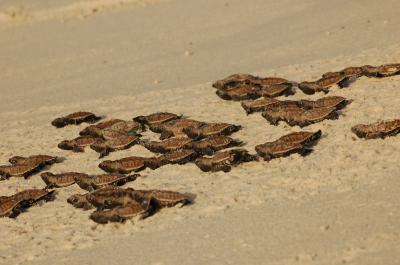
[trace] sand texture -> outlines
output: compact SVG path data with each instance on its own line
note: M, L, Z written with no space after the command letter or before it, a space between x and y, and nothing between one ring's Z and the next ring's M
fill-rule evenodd
M245 148L254 153L254 145L274 140L287 133L301 129L281 123L273 127L258 113L247 115L239 103L221 100L216 94L211 82L233 73L243 72L266 76L281 76L293 81L314 80L325 72L339 70L348 66L400 62L400 35L396 29L400 19L395 15L400 6L397 1L388 1L380 7L373 1L339 1L334 5L327 1L310 0L294 5L292 1L217 1L170 1L142 7L128 5L81 20L73 18L63 22L53 19L3 25L0 30L0 70L0 161L4 164L10 156L44 153L65 157L65 162L51 166L50 172L77 171L92 174L100 174L98 154L88 148L85 153L74 153L57 149L60 140L74 138L86 124L56 129L49 123L55 117L78 110L87 110L111 118L130 119L135 116L160 111L179 113L199 120L240 124L245 127L233 136L246 142ZM203 173L193 164L169 165L153 171L148 169L141 173L144 177L130 183L125 187L167 189L197 194L195 204L181 208L164 209L154 217L120 224L98 225L88 219L89 213L74 208L65 201L70 195L84 192L75 185L58 190L56 201L31 208L16 219L0 218L0 264L282 264L397 264L400 259L399 206L400 136L376 140L359 140L349 129L356 124L400 117L400 75L383 79L361 78L346 88L332 88L328 95L339 95L353 101L340 112L338 120L328 120L305 127L311 131L322 130L322 137L312 153L305 157L296 154L286 158L242 164L228 173ZM0 182L0 196L10 195L27 188L41 188L45 185L37 174L27 180L16 178ZM61 1L59 7L43 2L32 15L47 11L51 17L63 8L83 4L79 1ZM151 155L144 147L135 146L128 150L111 153L106 159L117 159L132 155ZM319 99L323 93L307 96L298 89L293 97L277 99ZM255 15L247 19L233 14L251 13ZM9 1L0 1L0 8L10 6ZM156 135L146 131L145 136L154 140ZM113 1L87 1L87 5L97 2L109 3ZM128 3L140 1L119 1Z

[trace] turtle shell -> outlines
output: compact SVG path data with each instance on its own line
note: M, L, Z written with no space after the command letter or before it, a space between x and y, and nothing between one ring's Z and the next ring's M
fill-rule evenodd
M316 108L335 107L336 109L340 109L345 106L348 102L345 97L335 96L328 96L319 99L315 101L305 100L301 100L300 99L299 104L302 108L309 109Z
M321 130L319 130L315 132L303 131L290 133L279 138L279 142L285 143L302 144L307 144L316 140L320 138L322 133Z
M93 205L98 208L115 208L113 207L124 205L133 200L133 195L132 197L133 189L129 188L127 189L115 188L113 189L101 189L96 192L90 193L86 195L86 199Z
M263 98L255 100L250 100L242 101L241 105L248 115L254 112L262 111L267 107L270 105L275 103L279 101L278 100L273 98Z
M165 190L134 190L133 192L135 197L135 195L140 196L144 198L149 201L149 200L153 199L158 203L159 207L172 207L178 204L182 204L182 206L188 204L192 202L191 198L187 194L183 194L178 192Z
M227 90L239 87L244 85L247 84L253 83L260 79L261 78L248 74L233 74L221 80L216 81L212 86L217 89L220 90Z
M234 88L227 90L217 90L216 93L219 97L225 100L233 100L238 101L242 100L255 99L260 97L259 92L259 88L252 85L245 85L240 87Z
M27 178L31 175L39 170L43 166L40 164L14 164L12 165L8 165L0 166L0 175L3 179L7 179L10 177L22 177Z
M44 155L35 155L27 157L19 156L15 156L10 158L9 161L12 164L39 164L43 165L45 164L50 165L56 162L57 162L58 157L54 156Z
M115 124L116 123L124 121L120 119L112 119L93 125L91 125L82 130L79 134L82 136L88 135L97 137L101 137L102 135L102 130L103 130Z
M192 127L196 128L201 126L206 123L190 119L177 119L179 120L174 120L163 124L159 127L156 130L161 133L160 140L163 140L174 136L178 137L181 136L185 136L184 132L183 131L184 128Z
M75 182L77 183L80 188L90 191L101 188L101 187L110 186L119 186L123 185L128 182L133 181L140 175L136 174L127 176L122 174L117 174L113 173L115 174L104 174L93 176L80 176L75 178Z
M102 117L98 117L94 114L90 112L82 111L78 111L80 112L76 112L66 115L66 116L54 119L51 124L56 127L59 128L63 127L70 124L74 124L76 125L84 122L88 122L92 123L98 121Z
M83 152L84 150L83 148L87 146L89 146L102 139L99 139L101 138L90 136L81 136L71 140L65 140L63 141L58 144L58 148L65 150L72 150L75 152Z
M252 83L257 84L264 86L272 86L285 84L289 83L287 82L289 81L283 78L277 77L264 77L266 78L255 79L257 80L252 80Z
M143 157L131 156L132 157L128 157L113 161L107 160L104 161L99 164L99 167L103 170L110 173L118 173L125 174L129 173L133 171L138 171L142 170L146 168L146 164L145 163L147 159Z
M142 124L152 125L155 124L159 124L173 120L179 119L183 116L172 113L166 112L158 112L145 116L138 116L134 118L133 119L133 120Z
M227 148L238 146L242 145L244 143L241 141L235 140L227 136L220 135L216 135L204 139L200 141L197 141L189 143L190 144L185 145L185 148L192 149L199 153L203 154L210 155L214 154L214 152Z
M134 121L122 121L115 123L112 125L102 130L107 130L116 131L121 133L125 133L140 132L144 130L144 128L142 124L138 122Z
M378 77L387 77L395 75L400 74L400 64L385 64L387 65L382 65L378 67L377 71L378 73Z
M338 116L338 114L335 107L326 107L322 108L317 108L308 110L303 112L299 118L300 119L294 119L290 121L288 121L288 124L292 126L297 125L301 127L303 127L313 123L317 123L322 121L326 119L336 119Z
M258 91L258 95L262 97L267 97L271 98L276 97L283 95L289 95L293 94L292 87L292 85L290 84L275 84L273 85L272 85L264 87Z
M359 138L373 139L378 138L382 138L382 139L389 136L393 136L399 133L400 133L400 118L395 120L380 121L370 124L360 124L356 125L351 128L352 132L356 134Z
M180 149L182 149L184 146L193 141L192 139L185 137L173 137L164 140L160 142L152 141L142 141L142 145L150 151L152 152L159 153L164 153Z
M88 176L87 174L74 172L67 172L58 174L54 174L49 172L45 172L41 174L41 176L42 180L47 184L46 188L60 188L69 186L74 184L75 182L75 178Z
M144 218L150 215L152 212L141 204L135 201L131 201L124 205L111 209L97 210L90 215L90 219L96 222L101 224L105 224L109 222L123 222L128 219L138 216Z
M28 189L17 193L13 195L14 198L22 200L30 201L34 203L38 202L39 201L51 201L55 199L55 192L53 191L49 191L45 189Z
M241 163L253 161L258 160L256 156L249 154L247 150L238 148L240 149L233 149L226 151L220 151L215 153L213 157L207 158L209 157L201 157L196 159L195 163L201 170L206 172L209 171L220 171L229 172L232 166L236 166Z
M300 152L303 150L304 146L300 144L293 142L285 142L277 141L275 142L262 144L255 147L256 152L267 161L268 161L274 158L283 157L288 156L294 153Z
M174 164L184 164L193 160L197 157L197 153L193 150L187 149L181 149L183 150L178 150L172 151L168 153L162 155L160 158L161 161L166 161L167 163Z
M21 212L23 212L29 202L18 198L14 198L13 196L8 196L6 197L2 197L0 200L0 217L7 217L14 218L18 216Z
M94 150L99 153L100 153L100 158L105 156L109 154L109 152L127 149L136 144L139 142L139 136L122 135L121 136L107 140L103 141L98 141L89 146Z
M270 122L270 124L274 125L278 125L279 121L285 121L291 124L292 124L292 120L298 120L299 118L305 110L304 110L299 107L295 105L290 105L286 106L279 106L267 108L262 114L263 117Z
M183 131L185 134L191 138L195 139L207 137L214 135L228 135L238 131L242 128L240 125L237 125L225 123L207 123L209 124L205 124L202 126L197 128L191 127L184 128Z

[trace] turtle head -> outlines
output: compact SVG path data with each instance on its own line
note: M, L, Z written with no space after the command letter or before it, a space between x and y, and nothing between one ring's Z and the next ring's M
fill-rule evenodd
M72 149L72 148L71 144L69 140L64 140L58 144L58 148L66 150L68 150Z
M61 118L57 118L52 121L51 124L56 127L59 128L66 126L68 123L68 119L67 119L63 117Z
M24 157L18 156L14 156L10 158L9 161L11 164L16 164L22 161L23 159L24 161Z
M106 160L102 162L97 166L103 170L107 172L113 172L115 168L115 163L112 163L114 162L110 160Z

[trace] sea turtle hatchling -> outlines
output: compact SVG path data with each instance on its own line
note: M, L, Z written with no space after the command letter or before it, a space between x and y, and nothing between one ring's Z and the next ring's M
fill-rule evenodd
M22 200L29 201L29 204L32 205L43 201L47 202L48 201L53 201L55 198L55 191L50 191L46 189L28 189L17 193L13 195L14 198Z
M227 90L217 90L216 93L221 99L228 100L232 100L237 101L253 99L259 98L261 96L259 93L260 88L257 86L249 85L245 85L240 87L234 88Z
M292 84L286 83L283 84L278 84L267 86L262 88L257 91L257 94L262 97L266 97L271 98L280 96L284 95L286 96L295 94L294 93L294 91L292 89Z
M183 132L189 137L193 139L199 139L215 135L229 135L240 130L242 127L241 125L237 125L225 123L207 123L199 127L187 127L183 129Z
M245 110L247 114L250 114L254 112L262 111L267 107L272 104L273 104L280 101L279 100L272 98L260 98L262 99L252 100L246 100L241 102L241 105L244 110Z
M348 67L336 72L328 72L322 75L322 78L332 77L340 75L352 78L354 79L355 78L361 77L364 73L362 67Z
M114 208L115 207L124 205L133 200L134 200L134 195L133 197L134 190L130 188L123 189L119 188L115 188L111 189L100 189L95 192L88 193L86 196L87 201L98 209Z
M102 135L102 130L103 130L111 126L116 123L122 122L124 120L118 119L109 119L111 120L107 120L94 125L90 125L78 133L82 136L90 136L101 137Z
M132 157L127 157L117 160L111 161L113 160L107 160L103 161L99 164L99 168L109 173L114 173L127 174L133 171L137 172L142 170L146 168L147 166L146 161L149 159L145 157L131 156Z
M179 119L183 116L172 113L166 112L158 112L145 116L138 116L132 119L135 121L140 123L144 125L151 125L160 124L173 120Z
M319 99L315 101L309 100L302 100L298 101L298 105L303 108L305 109L322 108L331 108L333 107L337 109L337 110L341 109L349 103L349 102L346 98L339 96L328 96Z
M173 191L163 190L133 190L133 194L131 196L140 202L143 200L150 201L154 199L158 205L159 208L169 207L173 207L180 203L182 206L193 203L194 196L189 194L185 194Z
M75 177L75 181L78 185L79 187L88 191L92 191L103 187L112 186L121 186L128 182L134 181L136 178L140 176L139 174L127 175L113 173L113 174L109 173L111 174L104 174L92 176L79 176Z
M43 165L39 163L35 164L31 163L32 164L18 164L6 165L0 166L0 180L9 179L7 178L14 177L23 177L26 179L33 174L39 171L43 166Z
M95 206L90 203L87 198L90 195L102 197L105 194L109 194L114 192L118 192L117 193L121 190L126 190L117 187L111 186L107 186L107 187L83 194L75 194L71 196L67 199L67 202L76 208L81 208L84 210L89 210L95 208Z
M145 148L152 152L157 153L165 153L176 150L181 149L186 145L193 141L193 139L186 137L174 137L163 140L162 142L154 141L142 140L141 143Z
M380 121L370 124L360 124L356 125L351 128L352 132L356 134L359 138L374 139L378 138L382 138L382 139L389 136L393 136L399 133L400 133L400 119L396 119L394 120Z
M387 77L400 74L400 64L387 64L376 67L368 65L363 66L362 69L365 76L370 77L376 77L378 78Z
M329 92L329 88L334 85L337 85L342 88L347 86L350 78L344 75L333 75L331 76L323 77L319 79L316 81L311 82L305 81L298 84L298 88L304 92L302 93L309 94L314 94L317 92L322 92L327 93Z
M12 196L5 196L0 199L0 217L6 217L15 218L26 209L29 205L29 201L24 200L20 198L15 198Z
M154 213L153 208L150 203L146 204L142 204L132 200L126 204L121 206L110 209L100 209L95 211L90 215L90 219L97 223L106 224L110 222L123 222L131 218L139 216L141 220L142 219L148 217Z
M139 133L144 131L145 127L140 123L135 121L120 121L102 130L101 136L106 139L116 138L113 136L112 132L116 132L122 134L135 135L139 135Z
M58 161L58 157L54 156L44 155L33 155L28 157L18 156L14 156L9 159L9 162L12 164L33 164L50 165L55 163Z
M298 153L302 155L307 154L312 151L311 146L315 144L319 139L321 135L321 130L316 132L297 132L291 133L280 138L272 142L268 142L263 144L257 145L255 148L256 152L267 161L275 158L288 156L294 153Z
M138 136L125 135L121 135L118 137L107 140L99 140L91 144L90 147L92 149L99 153L100 153L100 158L106 156L111 152L115 152L113 151L128 149L139 142L139 140L140 140Z
M167 164L181 164L179 165L185 164L194 160L198 155L194 150L186 149L180 149L178 150L172 151L150 159L146 162L149 168L153 169L153 170Z
M202 171L207 172L211 171L212 172L221 171L226 172L230 171L232 167L236 166L241 163L246 162L254 161L258 160L257 156L249 154L247 150L238 148L240 149L233 149L225 151L220 151L216 153L211 157L200 157L196 159L195 163Z
M71 150L75 152L84 152L84 148L93 144L98 141L99 141L100 138L91 136L80 136L72 140L64 140L58 144L58 148L65 150Z
M97 122L97 121L101 119L101 118L90 112L82 111L78 111L80 112L75 112L67 115L63 117L57 118L52 121L51 124L56 127L59 128L63 127L67 125L74 124L76 125L84 122L91 123Z
M215 135L210 137L202 139L203 140L191 142L185 145L184 148L195 150L198 153L202 155L212 155L216 152L226 148L237 147L243 145L243 142L238 140L233 139L227 136L219 135Z
M42 181L43 180L46 184L46 188L50 189L51 188L60 188L69 186L75 184L75 178L88 176L87 174L74 172L67 172L58 174L54 174L50 172L45 172L41 174Z
M221 80L214 82L212 86L217 89L220 90L227 90L235 88L242 86L246 84L253 83L257 80L261 79L259 78L249 74L233 74Z

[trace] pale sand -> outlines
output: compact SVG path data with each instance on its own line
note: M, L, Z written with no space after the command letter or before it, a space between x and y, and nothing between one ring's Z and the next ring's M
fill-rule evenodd
M129 119L137 115L160 111L182 113L196 119L237 123L245 127L234 136L247 142L246 148L253 151L256 144L275 139L288 132L301 130L284 125L270 126L258 113L247 116L238 103L219 100L210 82L236 72L249 72L265 76L276 75L297 81L314 79L326 71L338 70L346 66L400 62L400 53L397 11L400 3L389 1L381 7L373 1L339 1L337 6L316 0L294 4L290 1L255 1L251 4L238 1L202 1L173 1L140 8L126 7L82 20L72 20L62 24L56 20L36 21L18 25L3 25L0 34L1 57L0 88L0 159L4 164L9 156L48 153L65 157L65 161L52 167L51 172L74 171L100 173L98 155L89 149L82 155L59 150L56 145L62 139L74 137L85 125L56 129L49 124L53 117L80 109L90 110L108 117ZM75 209L66 203L67 197L82 190L74 186L59 190L57 200L32 209L15 219L0 218L0 264L298 264L397 264L400 258L399 207L399 164L400 136L381 140L354 140L350 129L354 124L383 119L399 118L400 113L400 76L380 80L362 78L346 89L333 88L329 95L338 95L355 100L343 110L339 119L308 126L306 130L323 130L323 138L307 158L296 155L268 162L254 162L239 166L228 173L203 173L192 164L143 171L144 177L126 186L136 188L164 188L197 194L196 203L188 207L163 210L153 217L120 225L97 225L88 219L89 213ZM25 188L44 187L37 174L29 180L15 179L0 182L0 195L10 195ZM115 159L130 155L151 155L142 147L134 147L129 150L113 153L106 159ZM293 98L320 98L323 94L306 96L299 91Z

